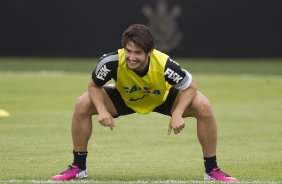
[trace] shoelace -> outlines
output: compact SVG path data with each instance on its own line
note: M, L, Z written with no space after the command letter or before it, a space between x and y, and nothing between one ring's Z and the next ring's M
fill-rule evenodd
M76 169L70 165L69 165L67 170L61 173L62 174L69 173L74 169Z
M217 168L213 170L215 171L213 172L215 172L220 175L222 175L220 176L230 177L230 176L222 171L218 168Z

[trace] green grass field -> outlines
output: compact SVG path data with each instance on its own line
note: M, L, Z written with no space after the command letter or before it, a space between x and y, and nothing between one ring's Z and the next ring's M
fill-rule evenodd
M0 108L10 112L10 117L0 117L0 183L52 183L49 177L64 170L72 161L72 146L70 130L70 124L74 103L77 97L86 90L93 69L97 63L97 59L84 59L50 58L46 59L34 58L0 58ZM198 87L212 102L218 123L218 161L223 170L238 178L244 183L282 183L282 115L282 59L239 60L179 59L180 63L191 72L198 83ZM97 117L93 117L93 133L89 143L88 166L88 179L79 182L83 183L209 183L203 181L203 163L201 149L196 136L196 123L194 118L186 118L186 127L181 134L167 136L167 129L169 118L155 113L144 116L137 114L116 119L117 127L112 131L99 125Z

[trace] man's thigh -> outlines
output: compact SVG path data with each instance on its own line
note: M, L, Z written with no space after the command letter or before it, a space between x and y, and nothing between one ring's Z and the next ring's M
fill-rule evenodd
M188 106L184 112L183 117L198 117L202 115L204 114L202 113L206 113L207 110L211 111L211 106L209 101L207 97L201 93L202 92L197 91L196 95L189 106Z
M88 92L85 92L85 93L78 97L77 101L76 102L76 111L81 113L85 113L91 115L96 115L98 114L97 109L91 100ZM111 99L105 90L103 88L103 100L105 103L106 108L107 108L112 115L115 116L117 115L117 110L116 110L114 105Z

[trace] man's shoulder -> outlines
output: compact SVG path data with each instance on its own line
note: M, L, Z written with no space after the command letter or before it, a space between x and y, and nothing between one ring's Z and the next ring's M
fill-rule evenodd
M152 64L157 65L163 66L162 67L163 69L166 65L168 61L169 56L166 54L156 49L154 49L151 54L150 56L150 60Z
M152 54L156 55L156 57L163 57L168 58L169 56L165 53L156 49L153 49Z
M93 81L99 86L101 86L103 85L112 78L116 79L116 72L118 64L118 57L117 52L111 52L106 54L105 54L101 57L99 62L95 70L93 71L92 76Z
M112 52L105 54L101 57L97 66L95 70L96 75L100 70L108 70L112 71L116 69L114 68L117 68L118 60L118 53L116 52Z
M100 64L101 62L105 64L105 63L113 61L118 61L118 52L116 51L114 52L110 52L105 54L101 57L100 58Z

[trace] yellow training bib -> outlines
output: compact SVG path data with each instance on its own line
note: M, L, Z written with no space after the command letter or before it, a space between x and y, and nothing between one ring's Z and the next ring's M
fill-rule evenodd
M171 85L165 81L164 72L165 67L168 57L167 55L159 51L155 50L151 53L150 58L149 70L145 76L140 77L133 71L128 68L125 60L124 49L119 49L118 52L119 60L118 65L116 87L121 95L126 105L136 112L142 114L146 114L150 112L165 101L169 92Z

